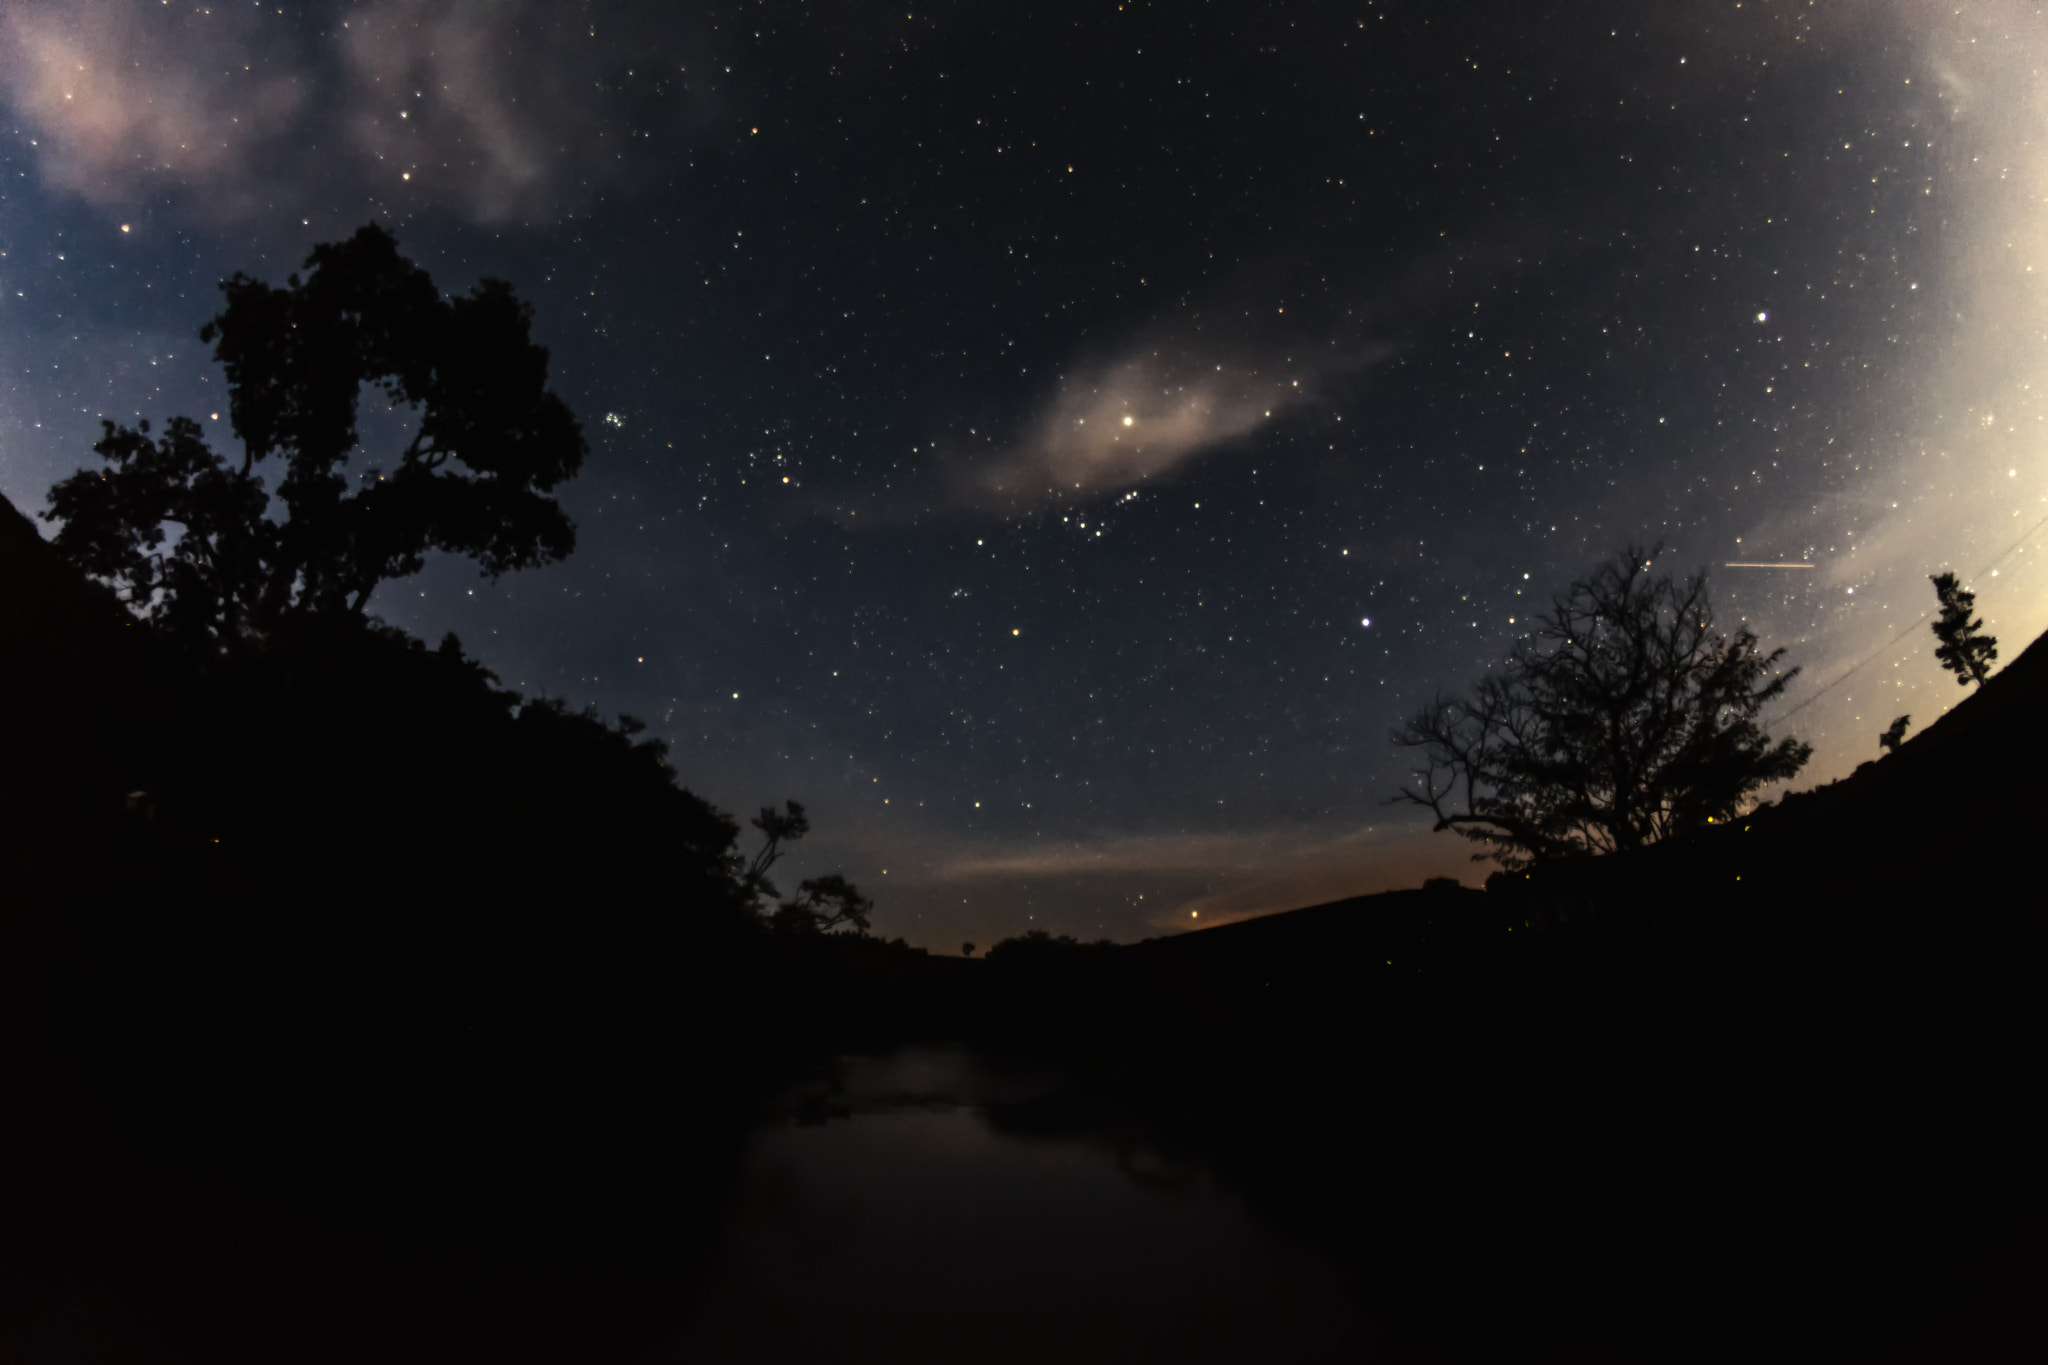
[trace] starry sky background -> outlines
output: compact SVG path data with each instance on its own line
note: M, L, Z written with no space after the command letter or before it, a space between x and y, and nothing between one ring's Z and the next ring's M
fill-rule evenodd
M1805 669L1777 713L1818 751L1800 786L1847 773L1897 713L1924 725L1964 695L1932 659L1930 572L1960 572L2009 659L2048 625L2037 528L2047 512L2048 256L2048 19L2020 3L1356 4L590 4L397 0L301 5L143 0L14 0L0 17L0 492L33 513L112 419L192 414L229 447L221 378L195 334L237 268L280 282L312 248L374 218L450 293L498 275L533 302L555 385L587 425L593 457L562 495L582 534L572 561L488 583L457 561L379 590L372 611L432 641L451 629L513 688L647 718L691 787L733 811L797 797L817 827L789 871L845 870L878 897L877 930L949 951L1032 927L1124 939L1486 868L1388 798L1408 768L1389 726L1502 656L1544 598L1627 541L1663 542L1669 569L1711 568L1724 625L1746 624ZM402 440L400 412L364 425L370 444Z

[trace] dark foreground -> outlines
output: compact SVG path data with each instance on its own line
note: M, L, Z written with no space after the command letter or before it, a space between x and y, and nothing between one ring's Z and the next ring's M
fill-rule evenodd
M247 986L161 954L122 964L97 944L91 988L55 934L40 964L11 944L1 1255L8 1358L39 1360L657 1359L674 1355L704 1310L748 1132L788 1088L834 1051L881 1053L915 1039L965 1039L992 1064L1052 1071L1061 1083L990 1110L1000 1131L1079 1141L1114 1140L1211 1173L1287 1239L1352 1268L1370 1295L1376 1354L1413 1359L2034 1361L2044 1344L2044 1173L2037 943L2003 932L1956 942L1880 906L1836 907L1823 931L1777 934L1766 953L1749 933L1602 910L1538 931L1544 904L1475 892L1425 890L1122 949L1055 951L1023 963L968 964L885 949L762 950L686 1001L650 1011L537 980L506 994L402 980L365 962ZM906 1283L900 1313L933 1311ZM989 1321L986 1359L1014 1329Z
M729 878L732 823L683 790L633 731L508 699L458 647L310 637L202 673L178 672L24 540L0 606L0 823L0 1359L38 1361L654 1360L703 1353L750 1135L790 1088L835 1055L962 1042L991 1066L1056 1074L1060 1083L988 1109L1002 1133L1117 1145L1212 1175L1268 1226L1361 1285L1370 1342L1309 1342L1274 1328L1273 1356L1449 1361L2038 1361L2048 1349L2042 897L2029 858L2048 832L2048 652L2038 643L1948 716L1869 771L1701 839L1473 890L1407 891L1119 949L1042 944L967 963L868 939L772 934L748 919ZM1008 1359L1053 1348L994 1315L936 1340L931 1358ZM909 1282L879 1312L928 1321L944 1311ZM831 1338L831 1358L875 1358L858 1331ZM1156 1355L1176 1338L1165 1325L1122 1357Z

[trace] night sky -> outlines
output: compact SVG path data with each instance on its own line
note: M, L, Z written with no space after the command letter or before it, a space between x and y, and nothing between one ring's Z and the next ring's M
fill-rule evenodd
M1408 770L1389 726L1501 657L1543 599L1626 542L1664 543L1672 571L1710 566L1725 626L1745 622L1805 670L1776 712L1818 751L1800 786L1846 774L1900 712L1925 725L1965 695L1932 659L1930 572L1959 571L2009 659L2048 624L2037 524L2048 514L2048 344L2048 19L2020 3L1382 4L591 4L390 0L334 5L13 0L0 17L0 490L27 512L90 454L99 420L192 414L228 449L223 380L195 335L235 269L281 282L313 246L378 220L448 293L496 275L532 302L555 387L585 422L592 458L561 494L581 533L571 561L489 583L460 560L379 589L370 610L432 642L451 629L513 689L646 718L690 787L735 812L795 796L815 820L793 873L843 869L877 898L876 930L949 951L1034 927L1121 940L1486 868L1388 798ZM398 412L364 425L374 442L402 441Z

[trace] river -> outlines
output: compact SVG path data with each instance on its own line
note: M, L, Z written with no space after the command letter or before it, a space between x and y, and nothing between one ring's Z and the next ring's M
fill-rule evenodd
M1133 1137L1105 1131L1086 1138L1028 1136L1004 1125L1004 1116L1057 1093L1062 1080L1050 1071L1004 1068L960 1046L921 1046L874 1058L848 1057L794 1090L753 1140L725 1242L684 1357L724 1360L1059 1361L1364 1360L1389 1356L1351 1275L1330 1260L1262 1230L1241 1201L1200 1168L1168 1160Z

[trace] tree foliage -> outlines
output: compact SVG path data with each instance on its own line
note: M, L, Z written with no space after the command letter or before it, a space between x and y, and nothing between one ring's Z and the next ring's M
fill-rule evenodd
M1650 574L1651 553L1631 546L1558 595L1501 666L1461 696L1440 696L1393 735L1397 743L1422 751L1414 783L1394 798L1431 810L1438 830L1450 829L1486 844L1486 855L1511 868L1580 855L1635 849L1733 815L1763 785L1792 777L1810 757L1811 746L1789 739L1773 742L1756 721L1762 706L1781 695L1797 669L1778 671L1783 649L1764 654L1747 628L1727 638L1716 631L1704 573L1680 581Z
M377 584L416 572L435 549L474 558L488 577L561 559L574 549L574 527L547 492L576 472L588 450L578 422L546 384L548 353L530 340L531 311L503 281L486 279L464 296L443 299L426 272L401 255L391 235L371 224L345 242L320 245L282 289L238 273L222 285L227 306L199 332L227 371L231 425L242 446L239 463L213 452L195 420L174 417L155 438L145 420L132 428L106 422L96 449L106 468L80 471L52 487L47 519L62 522L56 546L90 575L113 585L130 606L178 639L228 645L299 615L362 616ZM412 438L382 463L345 470L359 448L358 397L366 391L417 418Z
M1891 724L1879 737L1880 746L1888 753L1894 753L1901 747L1910 724L1910 715L1902 715L1895 718Z
M1940 642L1935 655L1942 665L1957 674L1959 686L1975 682L1981 686L1987 680L1989 665L1997 659L1996 638L1981 633L1982 618L1973 618L1974 594L1960 587L1955 573L1943 573L1931 577L1940 606L1940 614L1932 628Z

